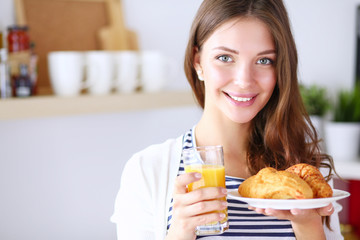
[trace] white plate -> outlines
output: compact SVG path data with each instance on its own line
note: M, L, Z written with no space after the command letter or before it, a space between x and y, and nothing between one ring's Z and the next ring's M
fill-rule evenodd
M333 197L326 198L306 199L269 199L249 198L243 197L239 194L237 189L232 191L228 192L228 197L242 201L248 203L251 207L265 208L282 209L282 210L298 208L296 209L308 209L324 207L333 202L350 196L350 193L342 190L333 189Z

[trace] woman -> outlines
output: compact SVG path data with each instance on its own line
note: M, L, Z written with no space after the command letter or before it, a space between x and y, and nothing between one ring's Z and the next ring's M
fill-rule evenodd
M281 211L272 209L256 209L241 202L223 202L216 199L226 196L226 189L218 188L204 188L188 193L185 185L200 179L197 174L184 174L181 158L181 150L190 146L222 145L224 149L226 180L226 188L237 188L245 178L255 174L262 168L269 166L279 169L284 169L299 162L311 164L317 167L324 166L331 171L333 165L330 157L320 153L316 133L305 111L299 92L297 78L297 52L290 28L286 10L281 0L204 0L193 23L185 58L185 72L198 102L203 109L203 114L196 126L179 138L169 140L162 144L152 146L134 155L125 167L112 221L117 223L119 239L176 239L190 240L197 239L194 230L196 226L220 220L225 216L215 212L229 206L230 229L221 235L207 236L202 239L283 239L342 239L339 229L339 223L333 205L317 209ZM322 217L331 215L331 229L323 225Z

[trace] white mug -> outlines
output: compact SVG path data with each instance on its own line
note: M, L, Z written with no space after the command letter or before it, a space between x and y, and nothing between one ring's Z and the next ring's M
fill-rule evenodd
M159 51L145 51L141 53L141 84L144 92L155 92L163 90L170 80L174 78L176 66L174 60L166 56Z
M55 51L48 54L48 65L50 81L53 89L54 93L59 96L74 96L79 95L81 91L84 87L84 56L82 52L74 51Z
M87 51L85 53L86 75L86 83L88 86L88 93L96 95L101 95L110 93L113 87L114 73L114 64L113 53L108 51Z
M138 80L139 70L139 56L137 51L114 51L115 71L115 87L118 92L126 93L130 93L135 91L139 84L139 78Z

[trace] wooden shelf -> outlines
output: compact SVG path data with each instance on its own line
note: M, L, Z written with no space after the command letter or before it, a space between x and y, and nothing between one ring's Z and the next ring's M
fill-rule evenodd
M112 94L104 96L100 96L82 95L74 97L39 96L21 99L15 98L0 100L0 120L8 120L23 119L47 117L62 116L88 114L107 113L137 110L141 110L195 105L194 97L190 91L167 91L169 92L149 93L119 94Z

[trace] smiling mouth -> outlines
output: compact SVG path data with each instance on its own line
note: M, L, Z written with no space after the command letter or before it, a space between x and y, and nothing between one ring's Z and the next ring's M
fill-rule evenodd
M233 96L229 94L227 94L229 97L236 101L241 102L247 102L254 98L254 97L247 98L237 97Z

